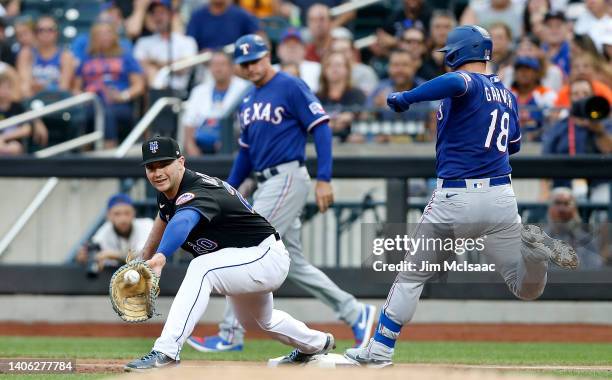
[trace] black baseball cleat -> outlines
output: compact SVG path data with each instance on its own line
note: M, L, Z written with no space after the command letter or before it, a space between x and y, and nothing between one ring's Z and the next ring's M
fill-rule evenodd
M139 359L133 361L129 363L124 366L124 370L127 372L140 372L167 367L175 366L179 364L181 360L175 360L164 354L158 351L153 350L148 354Z
M315 355L324 355L328 353L332 350L336 348L334 339L333 335L327 333L327 339L325 344L323 348L319 351L314 353L308 354L302 352L295 348L290 354L286 356L278 362L278 366L289 365L294 365L301 366L305 365L314 358Z

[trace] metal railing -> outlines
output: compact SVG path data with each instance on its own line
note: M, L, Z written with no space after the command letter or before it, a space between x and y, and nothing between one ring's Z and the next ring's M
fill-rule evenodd
M53 191L59 182L58 177L51 177L46 182L31 202L12 225L8 232L0 241L0 258L8 247L13 241L31 218ZM150 108L136 125L127 137L115 151L113 155L116 158L123 158L132 146L151 124L159 114L162 111L168 106L182 106L182 101L178 98L165 97L157 100ZM103 132L99 130L93 132L40 151L34 155L39 158L45 158L54 156L84 145L101 140L103 136ZM57 106L51 111L46 110L46 114L58 111L57 102L46 107ZM24 115L25 114L0 122L0 128L2 128L6 122ZM79 104L83 103L85 98L91 101L92 97L81 97ZM39 113L32 118L40 117ZM74 106L74 103L70 103L69 107ZM65 106L59 109L69 108ZM23 120L18 123L25 122ZM14 125L13 121L10 125Z
M343 14L357 10L364 7L369 6L382 1L383 0L353 0L337 6L330 9L330 13L332 17L336 17Z
M0 121L0 130L12 127L64 110L77 106L89 103L93 103L94 107L94 128L96 132L104 133L104 107L102 102L96 94L90 93L83 93L78 95L52 103L36 109L31 110L4 120ZM102 148L102 140L96 141L96 149Z

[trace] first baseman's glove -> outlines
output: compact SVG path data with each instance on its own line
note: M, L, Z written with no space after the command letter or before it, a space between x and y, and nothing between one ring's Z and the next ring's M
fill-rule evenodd
M159 293L159 278L144 260L130 260L128 255L128 262L117 270L112 276L109 287L110 298L114 310L122 319L128 322L142 322L152 318L155 314L155 305L156 299ZM132 285L126 283L124 276L126 272L133 269L137 271L140 275L140 280L136 283Z
M390 93L387 97L387 104L393 111L398 112L403 112L408 110L410 106L410 103L408 103L404 100L402 96L402 92L392 92L394 93Z

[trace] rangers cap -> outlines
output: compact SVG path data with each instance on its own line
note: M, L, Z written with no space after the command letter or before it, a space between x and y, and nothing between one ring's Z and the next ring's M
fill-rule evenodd
M142 166L153 162L170 160L174 160L182 156L178 143L175 140L169 137L155 136L142 143Z

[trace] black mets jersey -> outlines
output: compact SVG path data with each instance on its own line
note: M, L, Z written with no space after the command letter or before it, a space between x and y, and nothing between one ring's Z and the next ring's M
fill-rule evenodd
M256 246L276 231L265 218L255 212L252 207L242 196L239 192L222 180L201 173L186 169L177 194L174 199L169 200L162 193L158 194L158 202L159 214L162 220L168 223L177 211L184 209L192 209L198 212L202 216L198 224L194 227L181 247L196 256L231 247L239 248Z

